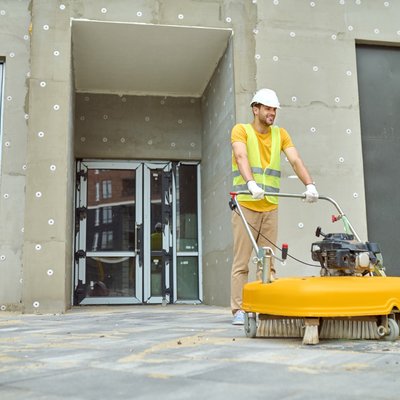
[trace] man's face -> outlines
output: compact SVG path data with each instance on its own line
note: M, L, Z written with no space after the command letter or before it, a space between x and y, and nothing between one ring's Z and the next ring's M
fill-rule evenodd
M254 114L261 124L265 124L265 125L269 126L273 124L276 116L276 108L267 106L260 104L261 105L254 106L253 109Z

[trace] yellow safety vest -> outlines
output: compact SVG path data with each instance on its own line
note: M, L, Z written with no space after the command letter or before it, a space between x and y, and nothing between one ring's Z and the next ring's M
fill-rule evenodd
M247 134L247 155L255 182L265 191L268 192L278 193L280 189L280 178L281 174L280 167L280 159L281 145L280 128L277 126L271 126L272 143L271 146L271 156L270 163L264 170L262 167L260 154L257 136L251 124L243 124ZM248 190L247 185L240 173L237 165L232 162L233 182L233 191L241 191ZM237 200L244 201L260 201L251 197L251 195L240 195ZM278 196L267 196L267 201L273 204L278 204Z

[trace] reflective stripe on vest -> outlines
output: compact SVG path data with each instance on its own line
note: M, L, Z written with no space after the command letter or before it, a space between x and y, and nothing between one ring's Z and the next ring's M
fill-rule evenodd
M281 147L280 130L278 126L271 126L272 141L271 142L271 158L270 163L267 168L263 169L261 164L261 160L257 136L251 124L246 124L244 125L247 135L247 154L254 180L264 191L269 192L278 193L280 186L280 178L281 174L280 169L280 157ZM237 166L232 161L233 183L233 191L241 191L248 190L246 183L240 173ZM240 195L238 200L243 201L258 201L250 195ZM273 204L278 204L278 197L274 196L267 196L267 200Z

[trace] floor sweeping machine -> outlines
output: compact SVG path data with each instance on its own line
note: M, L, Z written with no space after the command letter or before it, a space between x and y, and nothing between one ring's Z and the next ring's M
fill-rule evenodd
M332 221L342 220L345 229L340 233L322 233L320 226L316 230L316 236L320 239L311 245L311 255L320 270L319 276L273 278L272 267L272 259L283 261L287 258L288 247L285 243L281 249L272 244L282 252L279 258L272 247L259 247L245 218L237 198L241 194L249 194L249 192L231 192L230 208L240 215L253 246L256 255L254 261L261 273L263 279L245 284L243 291L243 302L242 307L245 312L244 330L247 337L296 337L303 338L303 344L318 344L320 339L381 339L393 341L399 337L400 307L400 277L390 277L385 274L379 247L376 243L362 242L349 220L336 201L328 197L319 196L319 200L325 200L333 204L338 212L337 216L332 216ZM305 199L304 195L277 193L270 194L274 196Z

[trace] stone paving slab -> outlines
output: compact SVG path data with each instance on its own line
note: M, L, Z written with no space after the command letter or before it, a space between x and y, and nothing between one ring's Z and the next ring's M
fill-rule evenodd
M326 340L315 346L303 346L300 339L274 338L249 339L244 336L243 328L232 326L230 311L226 308L205 306L170 305L166 307L159 306L81 307L62 315L24 315L9 313L0 313L0 400L133 399L243 399L288 399L292 400L314 399L373 399L392 400L400 398L400 342L372 341Z

